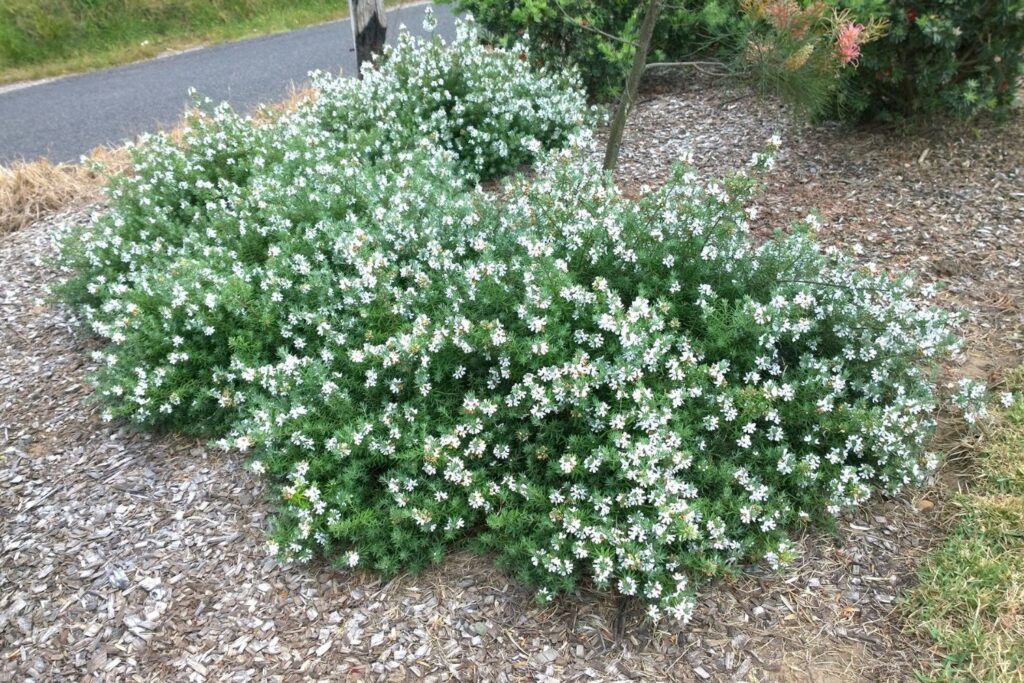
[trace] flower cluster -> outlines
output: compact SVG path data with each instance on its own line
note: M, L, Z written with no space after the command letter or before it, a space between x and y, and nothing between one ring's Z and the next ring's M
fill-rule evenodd
M845 22L838 26L836 30L837 36L836 40L837 44L837 49L841 63L845 65L851 64L855 64L859 58L861 53L860 46L864 39L866 27L862 24L849 22Z
M422 139L454 152L463 172L481 178L495 177L530 162L542 148L561 145L570 134L592 118L574 71L537 69L520 57L526 48L518 44L505 51L482 47L472 21L458 23L456 40L451 46L439 39L424 42L403 31L396 47L386 49L381 66L366 66L361 80L335 78L321 74L313 79L320 96L306 113L315 125L337 136L358 136L364 155L378 156L394 148L408 147L410 140ZM434 25L431 12L424 27Z
M139 153L136 173L113 188L110 212L64 237L61 253L72 274L64 290L94 332L107 341L95 381L110 417L215 434L223 447L246 451L278 501L271 545L285 559L333 558L341 567L368 566L387 574L439 560L451 545L468 542L487 550L547 599L585 580L646 601L651 618L689 619L695 581L751 559L778 566L794 554L786 531L865 501L876 487L892 492L925 476L936 460L926 450L936 399L931 369L955 345L940 311L922 305L913 281L859 270L845 255L816 246L812 216L791 235L757 245L748 237L746 203L757 183L746 173L708 182L681 166L661 190L631 201L586 157L585 108L580 96L558 90L555 76L529 71L515 55L459 40L450 52L404 37L400 48L361 82L322 81L318 101L273 125L256 127L222 109L197 121L181 145L158 137ZM491 194L473 185L483 176L540 158L529 177L516 177Z
M116 179L108 192L113 210L62 239L62 259L74 274L62 289L69 300L81 304L90 328L113 345L104 353L98 383L111 405L107 416L210 432L228 425L242 398L193 380L198 369L216 368L227 377L240 358L272 358L284 347L303 343L300 331L317 313L296 314L298 305L339 294L348 281L336 282L333 274L343 261L354 268L352 283L369 290L380 285L377 273L396 266L373 251L382 242L397 254L418 253L425 245L460 239L458 231L473 223L465 190L477 182L530 162L545 149L565 144L592 116L572 74L532 70L513 50L489 50L480 44L472 24L460 24L454 44L401 34L398 45L359 81L316 75L317 97L270 125L257 126L224 106L195 114L181 144L163 135L150 138L136 153L133 174ZM338 305L369 301L372 295L361 291ZM293 254L290 240L302 243Z

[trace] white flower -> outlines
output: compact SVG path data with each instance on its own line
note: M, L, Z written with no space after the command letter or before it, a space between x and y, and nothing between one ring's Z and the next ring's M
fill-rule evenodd
M432 8L428 6L424 11L424 17L422 26L424 31L429 33L434 31L437 26L437 20Z

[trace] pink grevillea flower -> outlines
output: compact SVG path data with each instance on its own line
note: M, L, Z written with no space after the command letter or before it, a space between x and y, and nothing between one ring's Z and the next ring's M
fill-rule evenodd
M853 63L855 64L861 53L860 48L860 44L865 28L862 24L846 23L838 30L837 43L839 57L842 64L847 65Z
M776 28L781 30L789 27L800 12L800 7L792 0L777 0L770 4L764 9L770 23Z

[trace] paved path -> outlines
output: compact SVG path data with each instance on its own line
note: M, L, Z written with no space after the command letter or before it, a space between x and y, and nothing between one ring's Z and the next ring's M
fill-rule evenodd
M236 108L248 111L259 104L285 99L292 84L301 85L310 71L319 69L350 74L356 69L351 28L347 19L289 32L223 44L87 74L72 76L21 88L0 90L0 166L16 159L33 159L45 156L54 161L73 161L99 144L117 144L145 132L176 123L189 103L188 90L191 86L215 101L227 100ZM388 12L388 40L393 43L403 22L413 33L421 33L426 3L396 8ZM448 39L454 35L454 18L446 5L435 8L440 34Z

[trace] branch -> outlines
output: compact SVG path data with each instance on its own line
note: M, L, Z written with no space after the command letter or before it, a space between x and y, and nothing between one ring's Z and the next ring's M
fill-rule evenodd
M853 286L837 283L819 281L794 278L778 279L775 281L780 284L804 284L828 287L833 287L839 289L844 289L848 291L857 292L861 290L868 291L886 293L892 293L894 290L881 287L874 287L865 285Z
M718 107L724 107L731 104L756 96L757 92L749 92L744 94L736 96L727 100L718 103Z
M659 13L661 0L648 0L639 33L637 46L634 53L633 64L627 77L623 94L609 128L608 138L603 167L604 171L613 171L617 163L628 112L636 101L640 83L646 66L646 59Z
M691 67L702 73L713 76L724 76L735 75L738 73L730 69L725 63L714 61L683 61L679 62L661 62L649 63L645 66L645 70L660 68L670 68ZM704 67L713 67L710 71Z
M555 0L554 3L562 13L566 21L578 27L603 36L607 38L630 46L636 48L636 43L602 30L589 24L583 24L580 19L571 16L563 6L559 0Z

